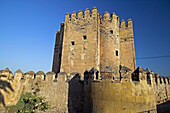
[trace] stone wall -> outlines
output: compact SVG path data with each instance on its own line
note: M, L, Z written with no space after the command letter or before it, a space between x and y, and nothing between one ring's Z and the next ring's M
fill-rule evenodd
M12 76L12 72L7 68L7 69L1 71L0 74L0 84L3 85L3 88L0 88L0 106L8 106L15 105L20 99L22 93L31 92L29 93L35 94L38 96L45 97L47 102L48 101L50 105L50 109L46 112L52 113L50 112L59 113L67 113L68 111L72 111L69 113L74 113L78 111L81 112L83 109L83 84L81 80L80 82L80 74L76 73L72 73L68 75L64 72L58 73L56 78L56 74L53 72L48 72L45 74L44 72L40 71L36 73L32 71L26 72L28 73L23 73L19 70L15 72L14 76Z
M84 15L82 10L78 11L78 15L76 12L72 12L71 17L69 13L68 12L65 16L64 28L63 43L63 47L61 63L61 67L60 71L63 72L69 73L76 72L83 74L85 69L91 69L91 67L95 67L98 68L99 59L98 50L98 40L99 42L98 38L99 14L97 8L93 8L92 11L92 13L90 13L90 9L86 9L84 13Z
M168 108L169 103L168 100L170 100L169 95L169 89L170 85L168 77L160 77L159 76L160 80L164 79L164 81L162 81L162 85L161 85L155 81L155 74L148 69L144 70L143 68L139 67L132 73L129 68L123 67L124 68L120 70L121 74L121 81L110 79L102 79L104 80L97 79L99 80L94 79L96 75L95 74L90 72L86 72L85 78L84 81L84 92L85 100L84 98L85 106L85 112L89 112L90 108L90 112L97 113L136 113L141 112L139 113L147 112L154 113L162 111L167 111L164 113L169 113Z
M120 113L127 112L131 113L134 112L147 112L156 113L157 111L160 113L168 113L169 109L168 107L170 99L170 82L169 77L162 77L158 75L160 74L155 74L148 69L144 70L143 68L139 67L133 72L129 69L127 67L123 66L120 71L120 80L115 79L111 78L103 79L99 78L97 72L99 71L93 67L90 71L84 71L84 81L81 80L81 75L75 72L70 74L63 72L58 73L57 75L53 72L49 72L45 74L44 72L40 71L36 73L30 71L26 73L22 73L21 70L17 70L13 76L12 72L8 68L0 71L0 85L2 86L0 89L0 106L6 106L15 105L20 99L21 93L29 92L46 98L46 101L48 101L51 107L47 112L62 113L83 113L81 112L88 113L109 113L116 112Z

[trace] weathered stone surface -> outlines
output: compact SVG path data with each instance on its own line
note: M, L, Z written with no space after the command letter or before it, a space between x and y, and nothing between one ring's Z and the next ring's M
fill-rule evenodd
M19 69L14 73L21 73L23 72Z
M120 47L121 51L120 49L121 53L120 53L121 55L121 65L124 66L128 67L129 68L133 71L136 69L136 63L135 52L134 41L133 26L132 19L130 19L127 21L127 25L125 24L125 20L123 20L121 21L120 30Z
M7 89L8 93L4 90L0 89L1 93L0 96L1 104L3 107L2 101L2 97L5 106L14 105L16 104L20 97L22 92L29 92L34 93L35 91L37 95L45 97L51 106L47 113L55 112L53 113L68 113L66 112L73 113L92 112L97 113L99 112L104 113L117 112L121 113L126 112L152 112L156 113L158 107L159 112L170 110L166 107L169 105L170 95L170 88L169 77L161 77L157 74L148 73L140 67L136 69L137 76L139 76L139 80L134 82L131 77L131 73L130 69L126 67L122 67L121 75L121 79L119 82L114 80L103 79L103 80L96 79L95 74L98 70L93 67L90 71L86 71L84 77L85 77L84 81L81 80L80 74L75 72L70 74L70 78L69 80L66 72L58 73L57 80L55 82L55 72L50 72L46 73L47 79L43 80L29 79L28 81L25 77L21 80L23 73L19 72L15 72L13 80L9 83L9 78L3 83L10 87ZM141 77L140 76L145 76L145 80ZM2 80L2 74L0 80Z
M36 80L44 80L44 75L46 74L42 71L38 71L35 75Z
M30 72L27 72L24 74L33 75L36 73L33 71L28 71Z
M3 70L3 72L7 72L12 73L9 69L8 66L7 68Z
M57 73L60 72L72 73L73 72L79 72L82 76L85 70L87 69L89 70L93 67L102 72L105 71L105 72L109 72L113 75L111 76L116 76L116 78L120 78L119 77L120 53L120 45L119 24L119 19L118 17L114 12L110 18L110 13L106 12L105 11L104 16L103 19L100 13L99 15L98 9L94 7L91 14L89 9L86 9L84 15L82 10L81 9L78 13L74 12L70 15L68 12L65 16L65 21L66 22L62 23L60 31L57 31L56 38L55 48L54 51L53 68L52 70ZM85 78L83 76L81 77L81 79ZM100 74L99 77L100 79Z
M56 73L52 72L47 72L46 75L45 79L51 81L55 80Z

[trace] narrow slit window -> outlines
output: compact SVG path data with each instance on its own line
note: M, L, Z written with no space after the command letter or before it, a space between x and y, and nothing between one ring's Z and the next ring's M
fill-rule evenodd
M113 30L110 30L110 33L113 34Z
M73 45L75 45L75 42L73 41L70 43Z
M84 34L83 39L86 40L87 38L86 34L85 36Z
M99 79L98 74L100 72L96 72L96 79Z
M118 56L118 51L116 49L116 56Z

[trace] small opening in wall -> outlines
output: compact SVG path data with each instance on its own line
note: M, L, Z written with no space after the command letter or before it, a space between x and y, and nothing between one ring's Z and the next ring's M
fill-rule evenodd
M139 74L134 72L130 75L132 76L132 81L139 81Z
M96 75L96 79L99 79L99 72L97 70Z
M113 34L113 30L110 30L110 33Z
M126 39L123 40L126 41Z
M118 51L116 49L116 56L118 56Z
M83 39L86 40L87 38L86 34L85 36L84 34Z
M151 84L151 79L149 74L147 74L147 83L150 84Z
M75 42L73 41L70 43L73 45L75 45Z

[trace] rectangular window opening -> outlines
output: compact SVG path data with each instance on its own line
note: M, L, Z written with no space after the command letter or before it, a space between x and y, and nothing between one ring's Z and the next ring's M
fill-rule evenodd
M118 51L116 49L116 56L118 56Z
M83 39L86 40L87 38L86 34L85 36L84 34Z
M113 34L113 30L110 30L110 33Z
M75 45L74 41L72 41L71 44L74 45Z

